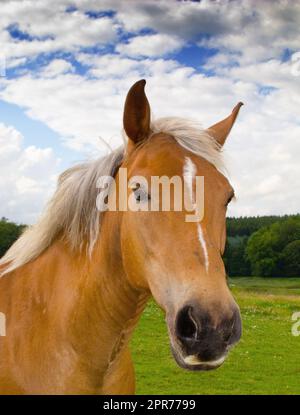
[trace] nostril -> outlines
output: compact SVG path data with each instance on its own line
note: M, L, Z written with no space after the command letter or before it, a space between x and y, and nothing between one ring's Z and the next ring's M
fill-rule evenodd
M197 324L193 316L193 310L191 306L185 306L184 308L180 310L177 317L176 328L176 333L179 338L196 339L198 330Z
M223 338L225 342L226 343L230 345L237 342L239 340L241 333L241 322L240 315L238 311L235 311L231 321L225 325L223 333Z
M229 332L225 333L224 332L223 338L225 342L225 343L229 343L230 339L232 335L232 331Z
M232 336L234 331L235 319L233 319L227 323L225 323L223 331L223 339L225 343L229 343L230 340Z

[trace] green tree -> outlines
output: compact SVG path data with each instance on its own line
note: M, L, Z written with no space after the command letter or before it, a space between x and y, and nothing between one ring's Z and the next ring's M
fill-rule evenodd
M246 249L246 256L251 264L252 275L269 277L274 276L286 276L283 269L283 262L286 268L287 258L283 261L282 254L287 245L294 241L300 240L300 216L295 216L279 222L274 223L270 226L264 227L252 234L248 241Z
M286 215L282 216L268 216L246 217L241 217L235 218L229 217L226 222L227 224L227 235L231 237L242 236L250 236L250 235L263 227L269 226L276 222L280 222L292 217L299 217L299 215Z
M240 237L239 235L235 237L228 237L227 240L226 247L224 255L224 261L227 273L230 276L250 276L250 264L245 255L245 250L247 243L248 237L244 236Z
M281 261L281 266L283 274L287 277L296 277L300 276L300 240L295 240L291 242L284 248L280 257Z
M24 225L18 225L12 222L10 222L5 218L3 217L0 221L0 257L3 256L8 249L15 241L20 235L24 229Z

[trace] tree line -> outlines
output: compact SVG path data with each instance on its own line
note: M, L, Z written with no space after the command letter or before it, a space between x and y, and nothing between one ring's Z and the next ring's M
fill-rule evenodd
M2 257L8 249L22 233L26 226L22 224L17 224L8 220L7 218L3 217L0 220L0 257Z
M286 215L280 216L244 217L227 219L227 239L224 260L227 272L229 276L241 276L282 277L300 277L300 215Z
M285 277L300 277L300 215L287 215L283 216L267 216L227 218L227 237L226 248L223 256L226 269L229 276L238 276ZM25 225L12 222L5 218L0 219L0 258L20 235L26 227Z

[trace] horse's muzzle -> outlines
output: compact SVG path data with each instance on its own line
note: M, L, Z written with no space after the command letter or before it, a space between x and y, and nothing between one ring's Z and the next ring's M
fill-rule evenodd
M217 325L213 324L213 320L210 314L204 311L198 306L187 304L178 313L175 322L175 330L172 349L175 359L180 366L191 370L209 370L219 367L224 361L228 352L233 345L238 342L241 336L242 327L239 309L235 306L229 316L223 316ZM173 346L176 342L176 347Z

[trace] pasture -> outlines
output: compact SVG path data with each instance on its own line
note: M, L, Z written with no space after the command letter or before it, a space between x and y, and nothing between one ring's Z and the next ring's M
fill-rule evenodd
M233 293L241 309L243 324L243 334L240 343L231 351L230 355L223 365L218 370L207 372L188 372L178 368L171 354L163 314L153 301L149 303L142 316L131 343L136 374L137 394L300 394L300 336L296 337L291 334L292 322L291 317L294 312L300 311L300 279L294 278L264 278L244 277L230 279L230 285Z

